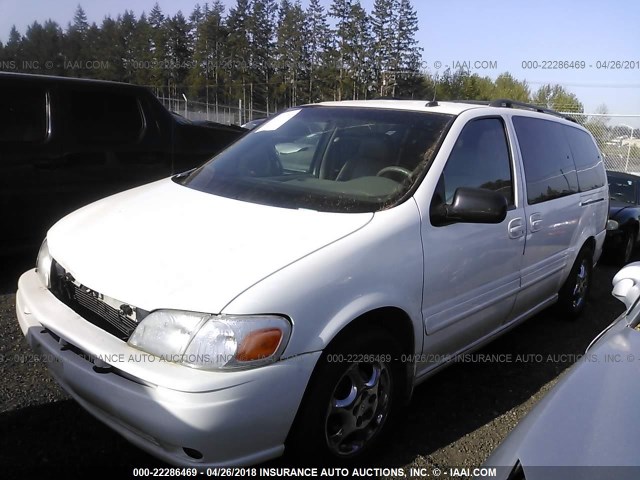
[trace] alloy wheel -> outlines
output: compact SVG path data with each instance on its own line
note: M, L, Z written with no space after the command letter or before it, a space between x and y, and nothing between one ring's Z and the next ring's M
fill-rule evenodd
M325 422L325 435L328 447L336 455L342 457L354 455L363 449L368 442L380 432L389 414L391 395L391 377L388 364L382 362L358 362L349 366L337 383L330 398L330 403Z
M572 300L572 305L574 309L579 309L586 300L586 298L589 282L588 274L588 269L586 263L586 258L581 263L576 275L575 284L573 291Z

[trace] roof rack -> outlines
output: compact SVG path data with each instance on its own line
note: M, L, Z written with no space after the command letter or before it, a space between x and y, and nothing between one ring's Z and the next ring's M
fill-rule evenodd
M556 116L573 122L578 123L575 119L554 110L523 102L506 99L497 99L492 101L474 100L450 100L454 103L465 103L483 105L506 108L520 108L548 114Z

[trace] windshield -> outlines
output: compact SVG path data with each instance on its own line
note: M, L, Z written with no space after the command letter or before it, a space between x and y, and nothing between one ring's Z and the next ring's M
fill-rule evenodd
M188 187L209 193L245 201L289 208L302 208L322 211L349 212L375 211L392 205L403 197L421 176L435 155L441 139L454 117L450 115L369 108L329 107L314 106L289 110L264 123L233 145L181 180L176 180Z
M631 204L635 204L636 193L635 186L635 182L629 179L624 178L611 175L608 175L610 198L613 200Z

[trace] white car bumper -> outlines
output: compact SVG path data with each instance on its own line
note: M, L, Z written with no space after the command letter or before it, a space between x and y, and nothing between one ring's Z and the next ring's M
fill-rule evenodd
M63 388L88 411L136 445L168 463L187 466L232 465L254 464L283 454L285 440L320 352L297 356L257 369L234 372L207 372L159 360L147 355L86 321L60 301L42 285L35 271L31 269L20 277L16 301L17 318L30 346L43 357L52 375Z

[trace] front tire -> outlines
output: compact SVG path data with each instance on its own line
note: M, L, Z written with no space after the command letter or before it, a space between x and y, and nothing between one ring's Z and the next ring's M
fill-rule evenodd
M587 302L591 287L593 264L593 252L589 247L584 247L579 253L568 277L559 293L558 307L561 313L567 316L571 319L575 319L581 314L585 307Z
M381 331L377 330L359 334L343 340L325 350L315 370L287 443L288 448L294 451L296 455L333 464L349 464L364 458L373 450L388 429L389 423L401 392L403 379L399 349L395 341Z

